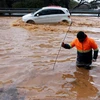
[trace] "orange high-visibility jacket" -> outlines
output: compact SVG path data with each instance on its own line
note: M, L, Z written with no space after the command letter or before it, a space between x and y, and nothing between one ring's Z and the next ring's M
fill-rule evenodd
M70 48L74 47L74 45L77 49L77 61L87 63L92 63L92 58L96 59L97 59L98 53L98 47L95 41L92 39L88 37L86 37L86 39L82 42L83 43L79 42L78 38L75 38L70 44ZM92 55L92 50L94 50L94 53L93 58ZM66 46L65 46L66 48L68 47Z
M85 37L87 38L83 41L85 42L80 43L82 42L79 42L78 38L74 39L70 44L71 47L77 46L76 47L79 52L84 53L91 51L93 48L95 52L97 49L98 51L98 47L95 41L92 39L88 37Z

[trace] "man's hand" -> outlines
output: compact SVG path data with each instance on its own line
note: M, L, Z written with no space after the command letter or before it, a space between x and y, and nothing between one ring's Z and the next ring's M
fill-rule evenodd
M93 62L96 62L96 59L92 59Z
M63 41L61 45L63 48L65 45Z

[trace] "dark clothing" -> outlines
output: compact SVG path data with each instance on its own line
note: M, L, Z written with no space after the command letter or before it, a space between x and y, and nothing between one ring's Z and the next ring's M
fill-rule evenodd
M92 59L97 59L98 53L98 47L94 40L90 38L88 38L87 35L83 42L81 42L77 39L79 38L74 39L70 44L65 44L63 47L67 49L69 49L75 46L77 49L77 59L76 64L79 65L91 65L92 63ZM94 53L93 51L94 49Z
M77 51L77 61L82 63L91 64L92 62L92 49L91 51L84 53L79 53L81 52Z

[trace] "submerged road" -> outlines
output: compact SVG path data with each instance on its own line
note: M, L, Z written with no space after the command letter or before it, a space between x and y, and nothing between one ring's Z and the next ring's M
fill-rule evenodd
M70 50L66 50L62 48L58 57L57 62L55 66L55 69L53 71L53 66L61 43L67 31L68 27L68 25L61 24L57 25L32 25L23 23L19 17L0 17L0 98L2 98L2 100L70 100L99 100L100 98L100 52L96 63L93 63L93 67L92 70L88 70L81 68L77 68L75 64L76 58L76 49L74 48ZM100 27L99 18L83 17L72 17L73 23L69 31L65 40L66 43L70 43L69 42L76 37L76 33L80 30L81 30L85 31L87 35L93 38L94 38L100 48Z

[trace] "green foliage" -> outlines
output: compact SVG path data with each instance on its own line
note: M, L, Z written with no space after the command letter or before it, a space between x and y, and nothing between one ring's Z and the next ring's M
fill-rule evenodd
M16 2L13 4L13 8L40 8L44 6L44 4L43 0L24 0L23 2L23 0L19 2Z
M2 7L6 8L7 6L7 4L5 0L0 0L0 8L4 8Z
M18 1L13 3L12 6L14 8L41 8L41 7L49 5L53 3L54 4L60 6L65 7L69 6L69 9L71 9L75 7L78 3L76 1L72 0L67 1L65 0L18 0ZM54 1L55 1L55 2L54 3ZM69 1L70 1L70 2L69 3Z
M73 9L74 7L78 5L78 3L76 1L72 0L70 0L69 7L69 9Z
M24 8L25 6L25 4L21 2L17 2L13 4L12 7L15 8Z

